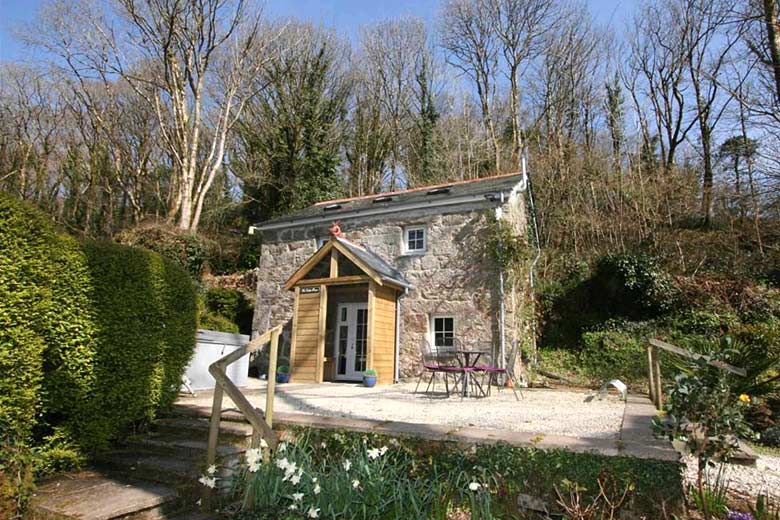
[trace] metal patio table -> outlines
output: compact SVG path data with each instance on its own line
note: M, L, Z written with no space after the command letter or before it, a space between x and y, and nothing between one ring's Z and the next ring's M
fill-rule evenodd
M482 355L488 352L484 350L470 349L460 349L455 351L458 356L458 360L464 370L463 379L463 397L470 397L469 391L471 380L471 373L475 371L476 365ZM480 392L484 395L481 385L477 384L480 388Z

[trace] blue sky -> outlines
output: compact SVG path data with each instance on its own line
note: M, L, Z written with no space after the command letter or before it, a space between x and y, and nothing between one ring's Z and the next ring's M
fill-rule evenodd
M339 33L352 37L356 35L359 26L389 18L410 15L429 20L434 19L441 0L266 0L266 10L269 15L286 17L293 16L335 28ZM23 46L13 38L10 32L13 27L34 18L36 12L44 0L0 0L0 60L19 60L29 58ZM610 23L618 31L623 29L625 21L630 15L636 0L587 0L587 4L600 22L606 24Z

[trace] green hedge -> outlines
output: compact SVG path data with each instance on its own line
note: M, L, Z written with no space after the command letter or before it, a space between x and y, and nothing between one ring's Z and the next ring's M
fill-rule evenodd
M183 372L193 352L197 312L195 286L186 271L172 262L152 252L111 243L90 242L83 244L92 281L90 294L96 330L94 356L95 383L93 396L74 419L80 432L98 446L126 431L136 422L153 418L157 410L169 407L176 397ZM93 416L84 419L83 412Z
M56 232L49 218L38 210L0 193L0 374L0 429L2 446L44 446L56 439L85 453L100 449L138 423L152 418L157 410L170 405L175 398L181 375L194 349L196 318L196 297L194 284L185 270L153 252L111 243L83 242ZM9 469L0 459L0 475Z
M79 360L70 353L91 351L95 332L90 313L88 273L85 256L76 240L55 233L48 218L36 210L6 196L0 196L0 372L4 374L0 381L0 429L4 430L10 441L23 443L29 439L38 420L48 404L61 398L51 394L49 383L67 378L74 386L68 393L79 393L92 385L89 360ZM44 389L44 375L47 383Z

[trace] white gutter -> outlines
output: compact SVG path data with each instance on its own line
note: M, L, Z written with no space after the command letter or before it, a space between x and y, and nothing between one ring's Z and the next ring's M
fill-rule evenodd
M342 220L352 218L406 212L421 209L434 208L472 203L485 203L485 193L463 196L435 201L424 201L408 204L342 212L325 212L321 215L282 222L272 222L249 227L249 234L254 234L255 231L266 231L303 226L324 222L329 222L335 219ZM522 189L522 180L512 191L518 188ZM503 201L504 190L501 195Z

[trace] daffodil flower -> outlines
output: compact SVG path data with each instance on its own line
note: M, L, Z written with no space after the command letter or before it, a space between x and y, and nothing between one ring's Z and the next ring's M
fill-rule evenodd
M475 492L479 490L481 488L481 484L477 482L471 482L468 487L469 487L470 490Z
M209 488L214 489L216 484L216 478L209 476L204 475L204 476L199 477L198 482L205 486Z
M319 518L319 513L320 509L316 507L316 510L312 505L307 512L307 516L308 518L312 518L314 519Z
M356 479L352 481L352 485L353 489L357 489L360 485L360 481Z

